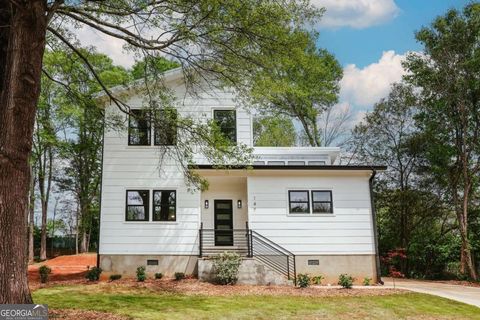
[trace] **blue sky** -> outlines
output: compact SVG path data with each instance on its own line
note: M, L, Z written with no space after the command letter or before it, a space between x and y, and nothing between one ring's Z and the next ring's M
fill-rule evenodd
M417 51L421 50L421 45L415 41L414 36L415 31L419 30L422 26L427 26L439 15L444 14L448 9L453 8L460 9L470 2L467 0L396 0L395 3L399 10L390 20L373 26L360 29L348 26L331 28L327 27L321 27L318 45L325 48L334 53L342 65L354 64L358 67L362 68L379 60L383 51L393 50L398 54L402 54L408 51Z

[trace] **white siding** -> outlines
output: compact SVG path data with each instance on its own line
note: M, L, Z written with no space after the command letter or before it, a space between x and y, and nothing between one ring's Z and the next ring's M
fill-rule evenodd
M249 222L251 228L296 254L374 254L374 246L368 181L369 177L366 173L361 174L353 172L349 174L313 173L308 177L300 177L282 175L276 176L248 176ZM312 214L294 215L288 213L288 190L296 190L332 190L334 213L317 215Z
M161 164L159 148L154 146L128 146L126 127L121 130L105 130L102 191L100 245L100 254L198 254L198 232L200 220L200 192L191 193L185 183L183 175L178 166L167 157ZM127 189L173 189L177 191L177 222L125 222L126 193ZM180 82L166 84L174 89L178 100L178 110L181 115L193 117L205 121L213 116L213 109L218 108L227 109L235 108L231 93L225 92L215 92L211 94L201 93L195 97L185 96L185 88ZM251 127L250 116L246 111L237 109L237 136L240 143L251 145ZM107 108L107 117L114 115L123 117L127 126L127 117L110 104ZM142 107L142 99L138 94L129 98L127 102L131 107ZM152 218L152 194L150 194L150 221Z

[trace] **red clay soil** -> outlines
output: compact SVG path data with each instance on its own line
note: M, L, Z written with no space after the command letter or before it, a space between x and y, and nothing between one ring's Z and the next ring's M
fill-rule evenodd
M29 265L28 269L29 281L32 282L39 282L39 274L38 270L40 266L45 265L49 266L52 270L48 280L55 281L74 280L83 279L89 267L96 266L96 254L88 253L87 254L71 255L61 256L39 263Z

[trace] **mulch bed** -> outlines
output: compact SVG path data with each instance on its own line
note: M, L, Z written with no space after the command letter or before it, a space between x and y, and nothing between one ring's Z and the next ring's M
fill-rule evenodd
M100 319L105 320L127 320L131 318L109 313L93 311L84 310L66 309L54 309L49 311L49 319L63 319L80 320L78 319L87 320L96 320Z

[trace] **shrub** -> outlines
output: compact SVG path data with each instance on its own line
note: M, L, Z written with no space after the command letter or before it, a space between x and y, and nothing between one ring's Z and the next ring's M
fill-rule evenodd
M86 278L90 281L98 281L100 277L100 275L102 271L102 269L97 267L92 267L91 269L90 267L86 274Z
M213 258L213 268L215 275L215 279L217 283L224 285L232 285L236 283L238 279L238 271L242 261L241 257L237 254L233 252L225 252Z
M163 275L162 273L155 273L154 277L156 278L154 279L160 279L164 276Z
M309 287L311 280L310 276L307 274L298 274L297 277L297 285L301 288L305 288Z
M45 265L42 265L39 269L41 283L46 283L48 281L49 275L51 272L51 268Z
M136 273L137 281L142 282L146 280L146 275L145 270L146 270L145 266L139 266L136 271Z
M185 273L181 272L175 272L174 276L177 281L181 280L185 278Z
M349 289L351 289L353 284L354 278L351 276L347 274L341 274L339 277L339 279L338 284L344 288Z
M363 285L365 286L369 286L371 285L371 281L372 279L368 277L365 277L363 280Z
M311 278L311 280L312 284L319 285L321 285L322 279L323 281L323 276L321 275L317 276L315 276Z
M121 279L122 276L119 274L113 274L111 275L110 276L110 280L113 281Z

